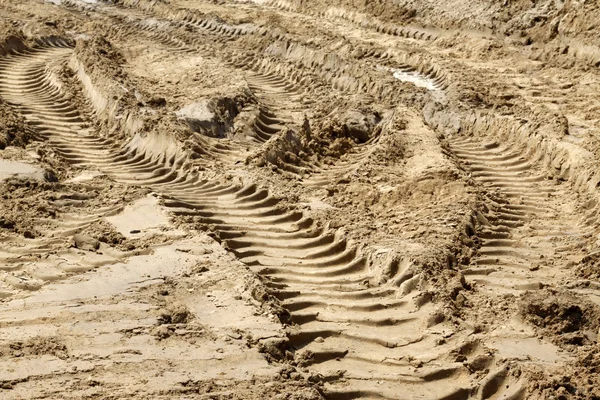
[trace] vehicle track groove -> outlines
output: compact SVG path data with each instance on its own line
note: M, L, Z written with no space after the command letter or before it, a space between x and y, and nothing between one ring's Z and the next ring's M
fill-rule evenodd
M35 120L37 114L52 117L46 125L38 127L52 146L74 163L96 168L122 183L146 186L162 195L163 203L173 214L185 217L197 225L211 226L217 238L253 270L266 278L272 295L281 299L297 323L289 332L290 343L302 356L305 364L331 381L327 389L331 396L352 397L406 398L405 391L410 390L413 397L448 398L439 394L448 391L454 399L468 398L470 382L462 378L461 366L449 367L442 361L457 346L451 340L436 345L441 334L433 332L419 333L422 326L432 326L427 322L435 308L433 304L419 300L420 292L417 288L421 276L410 271L410 263L389 266L390 274L383 283L376 283L371 268L372 260L362 247L347 239L344 232L323 226L303 212L281 206L266 190L253 185L240 185L204 179L183 163L176 165L163 156L157 157L135 148L141 144L135 139L121 149L81 127L87 117L69 104L60 87L47 85L46 63L71 54L68 48L47 47L9 56L1 61L0 95L24 112L26 120ZM401 361L413 354L422 354L428 366L415 374L409 363ZM396 359L397 363L382 360L380 354L384 348L387 360ZM346 371L340 381L340 370ZM387 383L376 386L379 380Z
M578 248L586 245L586 229L581 227L579 218L573 213L574 207L569 209L569 195L564 186L552 180L540 169L541 155L532 149L524 150L513 144L481 143L474 139L458 137L450 140L450 148L462 161L475 179L488 189L496 192L480 219L484 229L480 235L482 243L478 256L472 261L472 267L465 272L484 290L513 293L525 290L533 290L557 284L556 276L561 274L562 265L572 261L568 254L563 255L561 250L564 246Z

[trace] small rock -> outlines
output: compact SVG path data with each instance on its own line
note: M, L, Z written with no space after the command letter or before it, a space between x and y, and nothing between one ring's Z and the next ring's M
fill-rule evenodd
M287 344L287 341L281 338L276 338L278 339L272 338L274 339L269 339L264 341L259 344L259 351L263 353L267 353L273 357L279 359L283 358L284 354L284 350Z
M9 229L14 229L15 224L13 221L9 220L8 220L4 217L0 217L0 228Z
M181 323L185 323L187 321L188 317L188 311L185 306L181 305L174 307L170 310L171 312L171 322L175 324Z
M427 322L426 325L428 328L436 325L441 323L445 320L445 316L441 311L437 311L433 313L427 318Z
M237 332L230 332L226 334L229 337L237 340L241 340L242 339L242 335Z
M193 271L198 274L203 273L209 271L209 269L205 266L201 266L199 267L195 270Z
M290 379L300 381L303 377L301 373L297 372L293 372L289 374Z
M173 305L166 309L161 311L158 320L159 324L181 324L187 322L189 313L186 307L182 305Z
M87 384L90 386L96 386L100 385L100 382L96 380L91 376L90 375L87 379Z
M100 242L94 238L84 235L80 234L76 234L73 238L74 246L80 250L95 251L100 247Z
M47 170L43 173L44 178L47 182L54 183L58 182L58 178L56 176L53 171Z
M171 336L171 331L165 326L159 326L154 329L153 334L155 336L160 340L165 339Z
M165 98L163 97L153 97L148 101L148 105L155 107L165 107L167 103Z

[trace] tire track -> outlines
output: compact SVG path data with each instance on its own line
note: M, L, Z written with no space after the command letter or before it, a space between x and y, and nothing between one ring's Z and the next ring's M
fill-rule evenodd
M196 24L187 23L201 38L186 31L175 31L176 26L182 24L167 11L168 16L162 29L158 29L156 24L143 24L139 28L166 33L166 27L171 24L169 36L178 42L183 40L188 46L195 46L203 55L214 56L215 50L219 52L217 57L228 65L245 70L253 70L260 69L279 76L290 83L304 86L311 91L316 89L317 93L311 94L318 97L323 91L322 87L332 88L343 93L352 93L361 92L391 104L398 93L397 88L390 87L389 81L394 82L390 75L385 83L371 75L379 73L376 68L358 60L346 58L335 52L326 52L311 45L300 43L288 35L276 31L272 32L264 28L248 32L255 34L257 41L262 36L268 35L271 39L267 45L257 43L256 46L265 54L259 54L248 47L248 42L231 42L223 45L222 38L230 36L222 34L221 30L211 31L211 35L205 36L206 32L198 28ZM177 12L176 16L182 14L194 18L192 13ZM106 14L111 16L110 9L105 9ZM145 16L146 19L153 18L149 15ZM368 75L363 71L372 71ZM162 42L167 42L157 37ZM140 24L134 21L134 25Z
M162 194L164 204L172 213L211 229L217 239L266 280L273 293L290 312L294 324L289 333L290 345L295 349L298 362L323 375L328 383L327 390L331 398L406 398L404 394L408 389L414 397L467 399L474 390L462 363L447 362L447 356L461 344L459 338L445 337L439 320L431 317L435 310L430 297L419 290L422 278L408 262L391 258L385 262L383 277L377 274L373 257L358 244L350 241L342 230L329 229L302 212L285 206L267 190L254 185L239 185L204 179L183 161L174 161L174 157L157 157L145 153L136 138L127 146L119 147L83 129L85 115L69 104L60 88L49 83L44 71L47 63L70 54L71 49L49 47L11 56L2 61L0 95L18 107L28 120L36 122L50 144L73 163L97 168L123 183L146 186ZM413 354L418 354L422 367L415 372Z
M567 189L550 179L537 165L542 155L532 150L524 151L514 144L499 145L495 142L485 144L468 138L454 138L450 143L452 151L464 162L474 178L484 186L496 192L491 203L487 203L487 212L478 217L484 228L480 235L482 246L472 266L465 271L484 290L499 291L503 293L514 293L519 291L540 289L544 287L560 285L561 278L566 275L564 265L576 260L586 242L587 229L582 229L579 217L574 214L576 207L571 200Z
M277 134L287 126L299 127L309 116L308 114L311 102L305 100L306 93L301 91L294 85L290 85L287 81L277 75L273 75L268 72L262 73L257 71L247 78L249 87L261 104L266 105L265 109L261 108L261 113L255 125L257 133L266 140ZM300 178L302 183L307 186L319 187L328 185L338 176L348 172L369 156L378 140L379 135L365 143L354 147L340 160L333 165L328 165L315 160L297 158L292 162L287 162L284 157L280 166L284 171L291 173L293 178Z
M257 118L254 122L254 130L256 134L256 138L259 142L264 143L283 130L288 126L299 125L298 114L303 115L306 109L307 105L304 100L305 92L281 77L267 72L261 72L260 68L256 67L248 72L246 79L248 87L256 99L259 105L259 113Z
M126 152L119 152L120 159L117 165L111 153L93 160L93 164L125 183L146 185L163 194L164 203L174 214L213 231L218 239L256 272L265 277L272 292L291 313L291 319L296 325L290 330L289 339L298 363L322 375L327 382L328 395L332 398L404 398L408 389L417 398L437 398L466 399L482 390L480 398L492 398L506 381L506 375L487 381L485 390L469 379L469 374L461 362L453 362L450 354L459 351L463 344L460 337L446 337L439 321L434 318L435 308L430 298L418 289L427 283L409 265L397 260L387 260L383 280L376 272L372 255L355 243L349 242L342 231L330 229L314 221L304 213L284 206L265 189L206 180L181 164L166 165L138 151L140 144L132 143ZM277 89L289 89L285 84ZM415 370L415 363L423 366ZM414 354L421 355L415 361Z
M304 115L314 102L309 98L322 98L326 87L345 93L363 92L378 98L393 99L395 90L360 71L373 67L332 54L325 55L295 41L279 31L272 32L265 28L239 26L234 29L217 28L220 23L197 16L191 11L183 10L168 16L167 20L157 20L145 14L138 16L154 23L129 22L119 26L119 30L131 36L136 29L142 31L149 37L177 51L186 51L191 46L210 57L217 55L226 65L246 71L249 87L260 103L258 116L254 123L254 142L259 146L287 128L297 132L304 123ZM375 137L367 142L356 146L338 162L332 165L307 158L279 156L277 164L285 175L289 172L291 179L300 179L306 186L321 187L326 185L360 166L376 148L380 137ZM389 72L390 81L393 71L407 75L413 83L423 82L439 93L448 86L447 74L438 68L428 66L418 60L416 67L406 63L415 61L413 56L399 56L390 51L374 51L365 49L360 57L399 67ZM228 46L227 41L232 38L246 35L269 36L273 41L262 56L251 52L247 53ZM181 24L199 33L201 37L188 37L187 33L172 30ZM234 156L230 161L234 163L241 160ZM198 137L199 142L211 141ZM210 40L202 36L211 34ZM206 143L201 143L199 148L204 148ZM254 152L262 151L255 147ZM105 10L110 16L110 9ZM173 32L167 33L170 28Z
M24 115L28 123L35 127L40 139L50 144L60 156L75 164L81 163L83 158L93 157L96 150L111 146L111 142L89 138L89 131L77 111L63 98L57 97L61 90L46 68L46 62L63 57L71 53L71 43L58 37L38 41L38 47L9 55L0 60L0 95L18 111ZM9 286L2 289L0 297L11 296L14 292L11 288L30 290L39 289L44 283L63 278L70 273L86 271L135 254L131 252L120 252L103 249L104 254L100 255L82 251L69 247L74 234L88 227L105 217L118 213L123 207L119 205L100 208L89 214L84 211L61 213L51 220L40 218L33 221L43 237L27 238L14 235L7 235L0 239L2 246L0 257L2 263L3 279ZM51 202L55 204L65 204L71 207L82 208L87 206L86 196L71 198L61 196ZM88 136L87 149L76 155L71 149L70 142L74 137ZM60 138L55 134L60 131Z
M248 153L239 152L237 144L218 142L196 133L193 162L179 151L161 153L154 150L169 137L136 137L125 146L101 139L91 132L87 135L98 139L94 148L92 138L65 135L66 130L84 131L90 113L61 103L67 99L52 74L48 74L45 67L56 54L33 66L19 60L8 64L9 83L5 91L0 84L0 96L13 96L13 105L34 124L42 128L49 143L74 164L100 169L126 184L147 186L162 195L163 202L172 213L204 230L210 230L216 239L264 278L271 292L290 313L289 341L296 365L322 375L329 398L434 398L461 399L524 398L523 391L506 368L496 369L492 360L475 373L464 359L490 350L465 341L465 336L445 333L445 325L437 320L426 282L405 260L387 259L383 262L362 246L349 240L345 232L312 220L309 215L275 197L265 188L205 178L193 165L211 166L216 161L233 164ZM588 231L580 226L575 211L574 190L545 177L541 153L474 139L455 138L450 141L450 149L458 156L489 195L479 216L482 244L477 257L462 271L487 297L561 285L570 263L578 260L579 249L586 244ZM387 51L365 51L366 63L356 62L342 52L322 61L323 52L282 35L267 50L284 50L266 54L242 50L248 35L270 35L261 28L240 28L212 20L194 19L184 12L163 28L143 19L122 22L115 30L115 36L143 32L146 37L182 54L200 51L223 58L225 64L248 71L248 85L259 103L253 129L256 134L251 140L255 150L300 121L298 115L307 108L303 98L315 91L302 85L304 79L344 93L363 92L384 103L394 98L396 91L378 83L378 75L364 67L374 60L406 78L424 83L431 91L443 91L450 85L447 75L433 63L398 63L399 57ZM357 168L367 160L380 143L379 135L332 166L306 159L285 165L292 174L303 177L305 185L320 187ZM59 230L77 229L79 221L67 221ZM378 31L398 35L389 27L370 27ZM358 18L328 11L330 18ZM474 375L482 376L492 369L483 381L474 382ZM182 29L193 28L193 33L178 32ZM233 44L228 52L219 47ZM193 38L202 29L206 35ZM281 5L295 11L289 3ZM44 104L36 99L41 93Z
M322 17L333 20L338 20L351 22L358 26L365 27L372 30L389 35L419 40L430 41L436 40L439 36L438 34L414 27L400 26L395 24L385 23L374 17L336 7L332 7L324 11L316 14Z
M294 70L287 73L278 65L272 65L271 60L260 59L255 56L238 56L226 53L222 56L227 65L247 71L247 80L249 88L259 102L258 115L253 124L255 144L260 146L287 127L296 130L302 124L302 120L313 101L306 99L314 96L320 89L309 83L316 80L300 77L303 88L287 75L294 75ZM367 143L355 147L348 156L337 165L331 166L323 163L300 160L299 165L288 163L282 166L284 170L290 172L296 177L315 175L315 179L302 180L309 186L323 186L329 181L355 167L371 153L378 138L375 138ZM133 35L133 30L140 30L150 38L176 51L187 53L191 45L203 54L213 53L202 39L191 39L190 44L164 32L159 22L152 24L144 24L137 22L130 26L124 24L114 27L119 36ZM196 134L195 138L200 143L196 149L199 154L210 157L210 149L217 144L209 138ZM234 164L242 159L234 146L230 149L234 157L220 159ZM254 152L259 149L254 147Z
M358 26L389 35L410 39L430 41L436 40L439 36L437 33L424 30L419 28L403 26L383 22L377 18L353 11L349 11L340 7L331 7L324 11L313 11L306 8L301 9L297 6L287 1L277 0L267 0L264 4L270 7L299 15L327 19L331 21L337 21L350 22Z
M254 125L259 135L266 139L277 134L287 126L298 127L310 118L309 110L312 102L304 99L309 96L295 85L292 85L278 75L273 75L268 72L261 73L257 67L257 72L247 78L249 87L261 104L267 107L265 111L261 110L258 120L261 124ZM313 159L304 159L297 157L292 161L288 162L284 156L279 166L285 171L291 173L293 178L299 178L304 185L310 187L319 187L326 186L332 182L338 177L345 174L358 167L361 161L366 160L373 151L379 140L379 134L365 143L354 146L339 160L332 165L326 164ZM270 114L263 116L265 112Z
M239 163L254 152L262 145L292 122L290 118L283 119L272 110L282 110L268 101L256 90L269 86L265 90L270 93L276 85L290 86L283 78L270 72L262 72L260 67L251 63L246 64L231 56L230 52L226 52L219 58L230 67L248 70L247 77L251 91L257 98L259 104L257 116L253 122L253 136L250 140L234 141L210 138L198 133L192 134L197 145L193 148L199 157L204 157L213 161L219 161L231 164ZM116 37L131 37L141 32L150 40L160 43L170 50L186 54L199 52L210 57L214 57L215 49L212 39L194 37L193 39L184 41L168 33L166 28L171 22L154 20L154 23L145 23L141 21L135 21L131 24L127 22L114 25L112 29ZM205 22L187 22L187 24L197 28L210 25L208 20L201 20ZM218 38L223 34L221 29L208 29ZM188 19L194 21L189 14ZM295 95L300 97L300 91ZM205 43L213 43L211 46Z

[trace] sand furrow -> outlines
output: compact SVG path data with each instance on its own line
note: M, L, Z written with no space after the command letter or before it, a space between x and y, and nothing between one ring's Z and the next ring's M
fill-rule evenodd
M433 327L440 323L431 317L435 307L430 303L421 299L422 293L416 288L420 277L410 271L410 264L391 260L389 283L381 285L375 283L368 254L364 254L359 246L345 239L344 232L326 228L303 212L279 206L269 192L255 185L241 186L201 180L197 175L144 152L135 138L120 152L115 148L90 145L98 142L92 133L81 134L86 116L67 106L68 116L64 114L66 98L59 87L52 87L43 73L46 64L58 56L67 57L70 49L41 48L32 53L9 57L6 67L0 74L0 95L27 111L26 118L36 119L36 115L50 116L54 122L43 129L50 143L71 162L94 167L125 184L145 185L164 196L164 204L173 214L193 219L196 224L213 226L216 237L224 235L223 244L260 275L278 284L271 294L281 299L297 322L289 333L290 344L304 364L332 381L330 390L332 398L343 393L351 397L376 395L388 398L406 398L401 393L409 390L416 396L428 396L434 393L459 393L457 400L471 384L460 372L460 366L439 374L435 370L412 373L408 362L377 363L381 358L401 360L418 353L432 364L443 363L444 357L457 345L452 339L440 344L441 333ZM362 389L364 379L384 382L378 388ZM63 104L61 110L54 109L52 102ZM239 229L239 234L230 234Z
M579 218L562 203L569 199L564 187L551 180L539 167L538 154L531 150L524 152L514 145L499 145L495 143L480 143L473 139L461 140L451 141L451 148L473 173L474 178L487 188L496 191L497 202L488 208L488 212L481 215L481 221L486 232L482 233L482 244L478 257L473 260L473 265L483 268L471 270L469 276L485 290L508 292L541 289L548 286L555 286L560 282L561 266L578 256L562 255L560 248L571 245L584 245L586 229L579 226Z

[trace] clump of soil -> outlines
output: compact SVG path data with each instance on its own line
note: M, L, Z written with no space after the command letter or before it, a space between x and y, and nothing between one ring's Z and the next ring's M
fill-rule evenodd
M600 324L600 307L569 292L547 289L524 293L520 299L520 313L529 322L536 326L544 337L569 350L575 361L564 365L559 372L550 373L543 369L536 369L528 372L530 385L528 391L531 398L574 399L600 399L600 346L598 342L598 328Z
M573 399L583 400L596 399L600 399L600 346L597 344L589 346L584 346L580 348L577 354L577 361L571 364L564 366L561 373L549 376L544 372L540 370L530 373L528 380L530 383L528 392L530 393L531 398L552 399L558 399L562 400Z
M185 121L192 131L214 138L231 138L234 134L234 123L235 119L240 113L246 104L251 100L249 96L243 94L239 94L235 96L224 96L214 97L204 101L190 104L176 112L180 120Z
M48 195L54 191L57 185L52 183L42 182L36 180L20 179L9 179L4 182L0 183L0 199L4 201L0 201L0 231L5 230L20 234L31 239L40 235L39 228L36 223L35 219L42 218L55 218L58 210L54 207L50 206Z
M108 244L108 245L116 247L120 249L129 250L126 245L127 239L120 233L109 223L103 220L101 220L81 231L83 235L84 234L88 237L95 239L102 243Z
M317 160L327 163L333 162L348 152L357 145L365 143L381 134L383 117L379 111L368 107L356 108L350 107L343 112L337 109L325 116L321 115L310 121L306 119L302 127L298 129L288 128L265 146L262 152L250 158L247 162L255 160L258 166L270 164L283 168L285 164L299 165L303 159L309 163Z
M565 291L547 289L533 292L528 292L521 296L520 303L520 311L525 320L539 328L558 344L567 345L581 345L596 341L598 329L600 322L600 308L588 301L578 298L574 295Z
M103 204L116 204L120 202L126 203L140 196L142 190L138 188L123 187L112 182L105 178L99 177L87 184L66 185L54 182L46 182L29 179L20 179L12 178L0 183L0 233L8 231L22 235L27 238L33 238L43 235L44 231L51 228L53 221L59 221L61 214L72 212L82 215L94 213ZM114 238L118 234L107 222L100 220L86 228L82 233L88 233L87 230L94 230L92 237L110 244L116 243L120 244L124 243L124 238Z
M67 346L57 337L45 337L41 336L22 341L10 342L0 347L0 357L18 357L40 355L51 355L61 359L65 359L69 358L69 354Z
M315 126L308 132L306 147L310 152L328 157L338 157L344 154L351 148L357 144L365 143L378 134L382 129L377 125L382 121L382 116L376 111L367 109L363 110L354 109L350 109L338 116L329 117L317 122Z
M576 267L576 271L579 276L585 279L594 280L600 280L600 252L596 252L586 255L580 262Z
M8 146L15 146L24 147L34 138L34 132L32 128L27 125L23 117L12 109L11 107L0 99L0 150L4 149Z
M84 61L96 61L95 65L106 70L108 76L113 75L119 76L121 73L121 69L113 70L109 70L111 64L123 65L126 61L121 52L116 48L103 36L95 36L88 40L78 40L76 46L75 50L78 56ZM95 58L95 60L90 60L90 58Z

